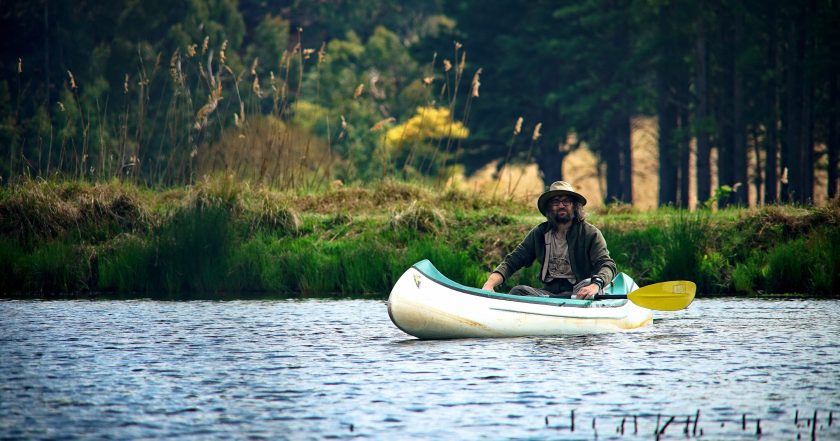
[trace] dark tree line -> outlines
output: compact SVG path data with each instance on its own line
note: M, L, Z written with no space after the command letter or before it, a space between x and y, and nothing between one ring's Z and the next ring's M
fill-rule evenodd
M375 36L368 52L394 58L403 53L400 47L378 52L376 45L382 38L402 45L413 61L395 61L394 72L415 72L435 58L439 70L444 59L454 60L453 42L462 43L468 72L481 68L481 98L470 103L469 138L460 142L457 157L470 171L506 154L512 146L516 160L535 159L547 183L562 178L562 160L569 151L586 142L606 167L606 201L632 202L631 119L637 116L654 116L658 122L660 204L688 205L690 178L696 176L697 199L702 202L720 197L720 204L746 205L748 184L761 191L759 202L812 202L816 168L827 168L829 198L838 197L840 138L840 0L713 0L705 3L682 0L468 0L403 3L380 0L283 1L229 0L79 2L41 1L4 1L0 13L0 168L5 176L44 161L55 144L83 159L96 156L97 146L124 143L162 155L179 149L182 159L209 134L188 129L212 88L211 82L193 81L183 85L190 93L179 92L153 75L183 64L187 76L187 52L198 50L203 58L192 58L193 77L218 60L223 40L227 46L226 66L241 78L260 77L266 90L269 74L282 72L279 52L315 48L334 40L339 51L322 77L348 78L340 57L358 53L362 44ZM390 79L397 90L369 107L370 120L407 117L380 110L415 106L389 101L408 92L427 72L414 78ZM352 108L351 95L341 87L317 83L317 95L333 94L329 106ZM524 117L524 134L541 122L542 137L535 143L525 139L508 142L517 118ZM232 125L239 105L229 94L219 105L232 113L217 120L218 132ZM389 60L366 60L369 72L386 73ZM211 61L199 45L207 37L218 58ZM271 112L270 100L263 98L248 111ZM83 80L77 90L68 77L70 71ZM375 142L376 136L355 138L360 143ZM298 86L291 77L285 86L294 91ZM696 169L691 170L690 153L696 154Z
M828 197L838 196L838 107L838 78L840 74L840 7L836 0L786 1L717 0L713 2L608 0L571 1L495 2L491 11L478 0L459 1L448 12L457 18L460 36L472 50L472 62L484 66L488 93L498 98L477 103L475 151L484 154L498 147L496 141L518 115L543 122L546 139L537 158L547 182L560 177L559 145L570 130L578 134L606 163L607 200L631 201L629 121L633 115L654 115L659 122L660 204L688 205L689 150L697 152L697 198L702 202L714 197L711 172L716 167L718 184L735 190L730 193L718 191L722 204L747 204L747 184L765 189L759 198L767 203L780 201L805 203L814 199L814 167L828 167ZM749 171L748 153L759 158ZM711 149L717 150L717 163L711 163Z

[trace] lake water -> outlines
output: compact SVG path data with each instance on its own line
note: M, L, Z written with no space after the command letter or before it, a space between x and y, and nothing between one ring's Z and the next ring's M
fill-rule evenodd
M654 430L674 417L661 439L709 439L811 439L810 419L817 410L816 438L840 440L840 300L699 299L685 311L655 313L655 325L639 331L599 336L419 341L401 332L389 321L385 302L366 300L292 300L171 302L146 300L114 301L0 301L0 439L493 439L654 439ZM692 420L685 435L686 421L701 411L696 433Z

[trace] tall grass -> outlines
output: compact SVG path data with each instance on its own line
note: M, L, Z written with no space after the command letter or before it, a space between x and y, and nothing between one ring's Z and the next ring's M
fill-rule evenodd
M154 229L148 239L129 238L125 240L116 248L101 258L99 284L102 289L112 290L173 293L186 292L212 292L222 288L227 277L228 263L236 241L229 208L220 204L214 205L197 204L178 211L159 227Z
M185 293L225 292L230 293L271 292L311 296L385 296L403 271L418 260L429 259L446 275L461 283L479 287L492 269L540 219L529 206L483 200L451 191L440 194L421 186L384 181L372 188L343 187L335 190L300 194L274 192L222 176L179 191L145 192L132 185L32 181L18 191L0 191L0 267L4 268L0 289L3 294L101 291L140 292L153 296L175 296ZM798 292L836 295L840 286L840 230L836 213L815 209L772 214L750 210L722 215L664 211L658 216L628 214L616 219L592 218L601 227L619 270L629 273L642 285L674 278L697 281L701 294L743 292ZM506 285L539 285L539 261L513 275ZM761 229L749 230L745 225L762 225Z
M393 121L405 117L392 108L413 108L438 102L453 114L462 106L460 125L467 125L472 104L478 97L480 68L475 70L470 90L458 92L466 67L465 49L455 43L455 69L435 62L417 78L394 78L393 83L403 85L388 96L362 92L364 87L348 90L340 77L322 85L322 63L331 60L326 43L318 50L301 47L301 33L276 60L243 59L245 65L226 63L224 54L239 49L228 47L228 41L210 41L210 37L163 54L138 47L137 58L124 68L125 79L109 88L103 72L89 72L90 78L67 72L55 103L26 106L36 110L20 112L20 103L35 102L40 77L28 77L26 71L18 70L17 109L0 109L14 114L15 136L0 169L4 184L24 178L53 178L57 176L95 182L116 179L158 187L192 184L209 174L224 174L283 189L327 188L339 172L342 179L396 178L390 156L373 165L370 153L384 149L382 138L370 133L371 119ZM457 150L454 135L416 141L401 168L415 168L431 181L448 173L446 167ZM355 60L351 57L339 68L370 84L372 91L383 70L364 67L384 60ZM417 144L425 144L434 151L424 164L415 164ZM383 172L365 176L341 170L379 169ZM344 96L339 102L328 101L324 96ZM439 101L433 91L441 79ZM320 103L328 103L335 108L323 108ZM272 71L259 66L275 66ZM341 53L334 60L344 60Z

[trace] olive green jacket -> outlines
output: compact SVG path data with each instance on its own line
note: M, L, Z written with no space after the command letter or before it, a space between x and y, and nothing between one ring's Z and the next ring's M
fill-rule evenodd
M604 280L605 284L609 284L617 272L615 263L609 254L604 237L598 228L586 222L578 222L574 221L567 232L566 237L569 253L569 258L572 270L578 282L584 279L598 275ZM500 273L506 280L522 267L530 266L535 260L541 262L540 280L545 282L547 275L547 263L551 242L550 237L551 227L548 222L544 222L531 230L525 238L504 260L494 271Z

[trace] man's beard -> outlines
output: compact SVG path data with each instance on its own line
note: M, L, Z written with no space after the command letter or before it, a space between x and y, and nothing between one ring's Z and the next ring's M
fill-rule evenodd
M574 217L573 211L570 209L568 210L551 212L548 217L549 222L554 226L564 225L570 223Z

